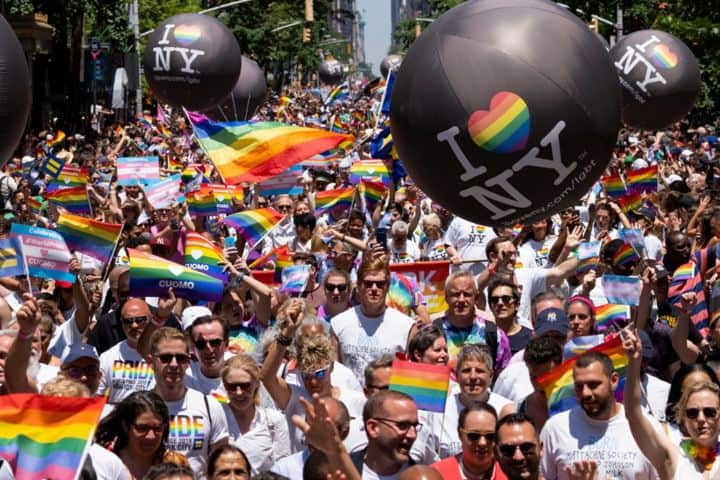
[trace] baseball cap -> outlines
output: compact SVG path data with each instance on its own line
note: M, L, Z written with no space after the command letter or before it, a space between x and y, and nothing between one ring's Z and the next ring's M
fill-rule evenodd
M73 343L65 348L62 355L61 360L62 365L69 364L81 358L89 358L98 362L99 362L99 356L95 348L89 344L81 343Z
M202 306L192 306L185 309L182 314L181 321L181 325L183 330L189 329L196 320L203 317L208 317L212 316L211 310L206 307Z
M569 321L566 314L562 309L554 308L548 308L539 313L536 318L535 327L535 332L538 337L552 331L560 333L562 335L567 335L569 328Z
M642 207L635 211L639 214L639 215L646 218L652 222L654 222L654 221L656 217L656 213L651 209L647 207Z

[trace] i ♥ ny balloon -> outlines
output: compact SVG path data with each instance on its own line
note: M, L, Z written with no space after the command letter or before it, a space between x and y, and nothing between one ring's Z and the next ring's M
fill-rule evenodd
M30 77L23 49L12 28L4 18L0 15L0 126L0 166L4 165L7 160L11 157L18 144L25 129L30 110L31 100L31 94Z
M324 61L320 64L318 72L321 81L326 84L333 85L337 84L343 79L343 71L342 64L335 59L329 59Z
M542 219L576 203L600 176L609 162L620 124L620 89L614 67L606 50L584 23L551 2L540 0L486 0L464 3L452 9L431 24L411 46L399 70L391 100L391 129L396 148L410 175L429 196L462 217L484 225L510 225Z
M670 34L655 30L642 30L624 37L611 49L610 54L618 71L622 92L622 121L633 127L651 129L664 127L683 118L691 109L698 95L701 83L700 70L696 57L684 43Z
M215 105L228 96L235 85L241 72L241 50L233 33L223 24L213 17L196 14L182 14L171 17L162 23L150 34L143 58L144 73L155 97L165 103L194 110L201 110Z

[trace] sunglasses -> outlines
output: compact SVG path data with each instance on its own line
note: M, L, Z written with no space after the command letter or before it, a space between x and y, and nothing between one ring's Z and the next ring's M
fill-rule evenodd
M519 448L523 456L531 456L536 455L536 444L531 442L527 442L519 444L500 444L498 447L500 454L505 457L510 458L514 456L518 448Z
M99 368L96 366L89 367L70 367L63 370L69 377L75 379L79 379L84 376L89 378L97 376L99 373Z
M127 326L132 326L133 322L140 326L144 325L148 320L148 316L140 316L138 317L132 317L122 318L122 323Z
M326 291L330 292L334 292L336 290L341 293L346 291L348 286L347 284L326 284L325 287Z
M321 380L327 376L329 372L329 368L322 368L324 369L319 369L314 372L301 372L302 379L306 381L312 380L313 378L317 380Z
M207 346L209 344L211 348L217 348L221 346L224 340L218 338L216 339L206 340L200 339L194 342L195 345L198 350L204 350Z
M254 384L253 382L239 382L237 383L226 383L224 384L226 391L231 392L237 391L238 388L245 392L250 391Z
M372 287L375 286L380 289L381 289L385 288L387 284L386 280L381 281L369 280L363 280L363 284L366 289L374 288Z
M498 296L490 296L489 299L489 303L492 304L496 304L500 302L501 301L505 304L509 304L513 302L515 298L513 296L509 295L502 295Z
M162 435L164 432L164 426L160 425L155 426L151 425L143 424L131 424L137 433L141 435L145 435L151 431L156 435Z
M717 418L718 413L718 409L713 407L705 407L701 408L686 408L685 413L686 417L693 420L698 418L701 411L706 419L713 419Z
M278 205L277 209L281 211L287 211L291 210L292 207L289 205Z
M496 439L496 434L493 432L484 433L478 432L468 431L464 429L460 429L468 438L472 442L478 442L482 438L488 443L494 443Z
M174 358L178 364L186 364L190 362L190 356L186 354L181 354L183 353L177 354L168 353L166 354L158 354L154 356L159 359L161 363L166 364L170 364Z

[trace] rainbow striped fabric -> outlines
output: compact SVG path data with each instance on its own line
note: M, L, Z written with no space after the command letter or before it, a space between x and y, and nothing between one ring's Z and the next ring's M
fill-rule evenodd
M117 241L123 228L122 224L105 223L84 217L74 215L61 211L57 221L56 229L63 237L70 251L77 251L94 258L104 265L110 261Z
M46 142L48 147L51 147L56 145L60 143L66 138L66 134L61 130L58 130L58 131L54 133L52 138Z
M615 266L625 266L632 263L636 263L640 261L640 258L631 245L624 243L618 249L612 257L612 264Z
M620 175L612 175L610 176L606 176L601 178L601 182L605 189L605 191L609 196L613 198L618 199L624 196L627 192L625 183Z
M419 410L444 413L450 377L450 367L446 366L421 363L395 359L392 364L389 389L395 391L406 393L414 399Z
M617 201L621 208L624 213L628 213L632 211L638 210L643 205L643 201L641 195L637 193L631 193L618 199Z
M186 194L186 200L189 213L194 216L213 216L220 213L218 207L215 197L212 190L208 188L203 188L208 184L202 184L199 190Z
M157 256L134 249L128 249L130 269L130 296L138 296L143 297L148 296L167 297L168 288L172 288L176 296L193 301L222 301L224 284L221 280Z
M281 269L292 264L292 255L287 246L288 245L283 245L270 250L267 254L263 255L248 265L249 269L259 268L269 261L274 261L277 267L282 264Z
M28 197L27 201L28 205L35 214L39 215L46 204L42 199L42 197Z
M389 187L391 183L390 172L388 168L382 160L372 159L357 161L351 166L349 179L351 184L359 184L363 179L375 182L380 182Z
M226 184L236 184L244 181L258 182L279 174L291 166L322 152L337 147L342 143L353 138L346 135L338 134L318 129L294 126L275 122L228 122L216 123L201 115L190 112L189 116L198 140L210 157Z
M221 222L236 229L245 239L250 246L253 246L272 230L284 217L274 209L270 207L243 211L223 218Z
M573 357L544 375L537 378L536 382L544 390L548 403L550 416L575 407L578 403L574 391L573 368L578 357ZM628 361L622 346L622 341L618 335L589 350L603 353L611 359L615 371L622 378L615 392L615 398L621 401Z
M74 479L83 464L106 400L104 397L83 398L43 396L36 394L14 394L0 396L0 456L8 462L16 480L65 479Z
M620 327L624 327L630 319L630 308L628 305L612 304L606 304L595 307L595 327L598 332L603 332L615 325Z
M346 81L337 86L329 93L325 103L326 107L332 105L334 102L347 99L349 98L349 90L348 81Z
M390 285L386 299L386 306L393 308L407 315L412 314L412 308L417 305L417 294L421 291L416 283L407 276L396 272L391 272L391 280Z
M578 261L578 265L576 269L576 273L585 273L593 269L597 269L600 260L599 256L602 243L601 241L592 241L590 242L584 242L579 245L577 253Z
M315 211L319 214L336 207L341 206L348 208L352 205L354 197L355 189L351 187L322 191L316 193L315 200Z
M224 261L223 251L201 234L194 232L189 232L186 234L185 255L184 264L190 268L207 274L223 281L227 283L228 279L227 274L223 272L223 267L218 264Z
M629 171L627 174L627 186L629 191L634 193L653 192L657 191L657 187L658 183L657 179L658 165L654 165L641 169Z
M90 204L86 188L85 186L78 186L80 187L65 188L46 193L46 198L48 202L58 205L64 208L68 211L75 214L91 214Z
M85 186L88 182L89 176L89 168L84 168L72 166L65 164L57 178L58 183L59 183L65 187Z
M687 281L691 279L695 276L695 265L693 262L689 262L682 265L676 269L672 276L673 282L680 281Z
M384 183L361 180L360 187L360 193L364 203L365 209L372 212L380 201L382 200L383 196L387 193L388 189Z

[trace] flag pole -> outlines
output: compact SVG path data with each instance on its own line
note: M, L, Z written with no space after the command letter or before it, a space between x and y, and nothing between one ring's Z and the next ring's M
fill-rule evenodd
M110 271L110 266L113 262L114 257L115 257L121 236L125 227L124 221L121 225L121 228L116 239L112 250L111 255L107 263L104 268L102 276L102 282L104 283Z

